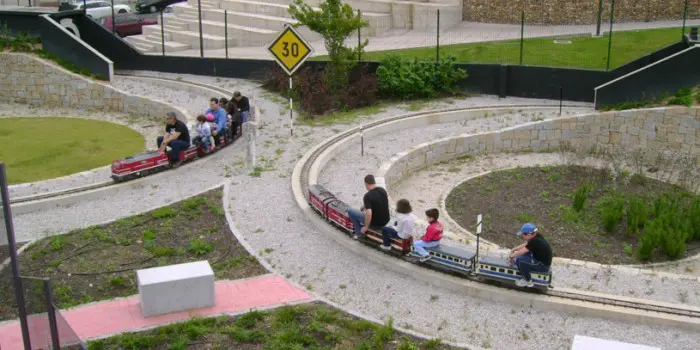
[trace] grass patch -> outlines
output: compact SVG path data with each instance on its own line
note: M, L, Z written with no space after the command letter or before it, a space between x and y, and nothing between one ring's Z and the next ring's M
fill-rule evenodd
M265 270L233 237L225 219L215 209L221 210L222 192L218 189L147 213L119 220L111 224L73 231L63 235L42 239L31 246L19 257L23 275L50 278L54 284L55 300L59 308L66 308L87 302L137 294L134 270L201 260L209 261L218 279L236 279L265 274ZM11 301L6 303L0 303L0 321L17 317L9 268L0 272L0 299ZM32 305L41 305L37 302L31 301Z
M572 44L555 44L555 38L539 38L525 39L523 47L523 65L529 65L555 67L568 67L605 70L607 61L608 35L597 38L587 36L567 38ZM610 70L618 67L664 47L679 41L680 27L658 29L627 31L618 31L613 34ZM455 56L458 62L483 63L519 64L520 46L520 39L513 40L461 44L440 46L440 57ZM369 61L378 61L393 53L405 59L435 60L435 47L419 48L367 52L363 54L363 59ZM311 59L318 60L326 60L327 56L318 56Z
M88 343L89 350L116 349L183 349L187 348L208 349L442 349L454 349L435 340L424 341L395 331L391 319L384 326L362 320L321 303L312 303L303 305L282 307L271 311L253 311L237 317L199 318L138 333L130 333Z
M326 126L340 124L353 124L358 122L363 117L383 112L387 105L380 104L356 109L348 111L342 111L323 116L316 116L312 119L307 117L302 118L301 123L311 126Z
M103 121L72 118L2 118L0 124L0 157L7 165L8 183L13 184L31 182L63 176L110 164L113 160L138 153L143 149L144 141L143 136L128 127ZM104 140L119 140L119 148L114 145ZM46 135L51 135L49 143Z

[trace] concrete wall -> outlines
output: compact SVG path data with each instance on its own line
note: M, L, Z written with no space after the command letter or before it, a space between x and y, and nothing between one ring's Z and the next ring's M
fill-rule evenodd
M521 11L525 11L527 24L554 24L558 25L587 24L593 24L597 22L598 0L463 0L463 19L467 21L501 23L521 23ZM684 11L684 0L615 0L615 22L625 22L629 21L640 22L662 20L682 20ZM700 13L700 0L689 0L688 18L697 18ZM602 8L603 23L608 23L610 16L610 0L604 0Z
M482 155L488 153L523 151L552 151L558 148L562 142L568 142L577 149L587 149L598 146L630 148L642 146L650 157L659 152L667 151L680 152L696 156L700 155L700 108L674 107L611 112L530 123L496 132L473 135L466 134L421 144L395 156L381 168L377 175L379 182L381 177L387 187L400 180L403 176L423 167L457 158L463 155Z
M167 112L172 111L176 113L179 119L186 121L189 116L182 110L164 103L147 98L128 94L116 89L109 85L71 72L55 64L32 55L16 53L0 53L0 101L4 102L28 104L37 106L75 108L126 113L151 118L165 116Z

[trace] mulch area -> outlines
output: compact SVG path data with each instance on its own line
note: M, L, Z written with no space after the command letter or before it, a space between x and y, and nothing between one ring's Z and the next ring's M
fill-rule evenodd
M256 276L268 273L261 264L236 240L228 226L222 206L222 190L217 189L192 198L139 215L122 219L110 224L72 231L66 234L43 239L34 243L19 256L22 276L47 277L52 281L54 301L60 309L90 302L137 294L136 270L195 261L206 260L211 264L217 279L236 279ZM7 268L0 272L0 300L9 300L0 304L0 320L17 318L17 311L11 279L11 270ZM24 285L29 312L42 312L40 283L29 282Z
M609 171L579 166L525 167L495 172L466 182L455 188L447 197L446 206L451 217L463 227L474 233L477 214L483 214L484 223L482 237L501 246L511 248L524 242L515 234L525 222L534 222L552 247L554 256L593 261L606 264L639 264L634 254L639 236L627 233L626 221L622 219L613 232L608 233L602 228L600 212L595 202L611 190L613 183ZM674 185L647 178L646 181L620 181L616 189L618 193L639 195L649 199L674 190ZM574 191L586 182L592 184L593 188L581 213L572 219L572 204ZM688 245L689 255L698 249L697 245ZM666 258L660 255L655 262Z

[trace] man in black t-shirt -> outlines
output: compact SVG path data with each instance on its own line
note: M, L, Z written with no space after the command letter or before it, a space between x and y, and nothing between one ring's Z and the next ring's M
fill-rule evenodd
M516 281L516 285L520 287L533 287L534 285L531 279L531 271L540 272L547 272L550 268L552 260L552 251L550 245L541 235L537 233L537 229L535 225L531 223L526 223L517 234L520 238L521 236L527 242L512 249L509 257L513 264L516 265L523 278Z
M181 152L190 146L190 137L188 128L183 122L178 120L174 112L167 112L166 121L165 135L157 138L157 144L160 152L165 151L167 146L171 146L171 150L169 157L171 164L178 166Z
M354 239L358 239L361 234L365 234L367 230L365 223L369 222L368 226L379 231L389 222L390 218L388 199L388 195L384 189L376 186L374 175L367 175L364 180L365 186L368 191L363 198L363 205L360 210L352 209L349 210L349 216L353 224L354 232Z

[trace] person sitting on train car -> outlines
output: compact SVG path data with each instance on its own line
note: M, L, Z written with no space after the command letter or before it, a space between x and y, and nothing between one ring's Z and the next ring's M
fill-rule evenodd
M538 233L535 225L531 223L527 223L522 226L521 230L517 232L518 236L526 240L526 242L514 248L510 252L509 259L511 264L516 266L523 278L516 281L516 285L520 287L533 287L534 285L531 279L531 272L545 272L549 271L552 260L552 250L548 242L542 235Z
M419 240L413 243L416 253L421 256L420 262L428 261L431 257L425 248L431 248L438 247L443 234L444 226L438 221L439 215L438 209L433 208L427 210L425 213L427 219L429 223L426 229L425 235Z
M178 165L180 158L180 152L186 149L190 146L190 136L188 128L182 121L178 120L176 114L173 112L167 112L166 121L165 135L157 138L157 144L159 151L164 152L167 146L171 146L171 151L169 155L170 162L174 165Z
M230 100L226 106L227 116L230 124L227 124L230 129L229 133L233 138L241 136L240 126L241 112L239 111L235 100Z
M404 199L400 199L396 205L397 216L392 226L386 226L382 229L383 243L380 247L385 250L391 250L391 238L406 239L411 237L415 221L415 217L411 214L412 210L411 206L408 200Z
M240 121L241 125L245 123L249 120L250 114L250 108L249 99L241 94L240 91L235 91L232 100L236 101L237 110L241 113L241 119Z
M226 131L225 129L226 123L226 111L219 106L219 99L214 97L210 98L210 107L203 113L206 115L211 113L215 116L216 129L212 131L216 144L219 144L219 139L220 135L225 135Z
M374 176L370 174L365 177L364 181L367 191L363 198L363 205L360 210L350 209L348 213L353 225L354 230L354 234L353 238L357 240L362 235L366 233L367 229L364 224L369 222L369 227L380 230L389 222L390 217L387 192L382 188L376 186L376 182Z
M213 150L214 148L213 140L212 135L211 128L208 122L207 123L207 118L203 115L199 115L197 118L196 128L198 136L194 138L194 142L201 142L206 150Z

